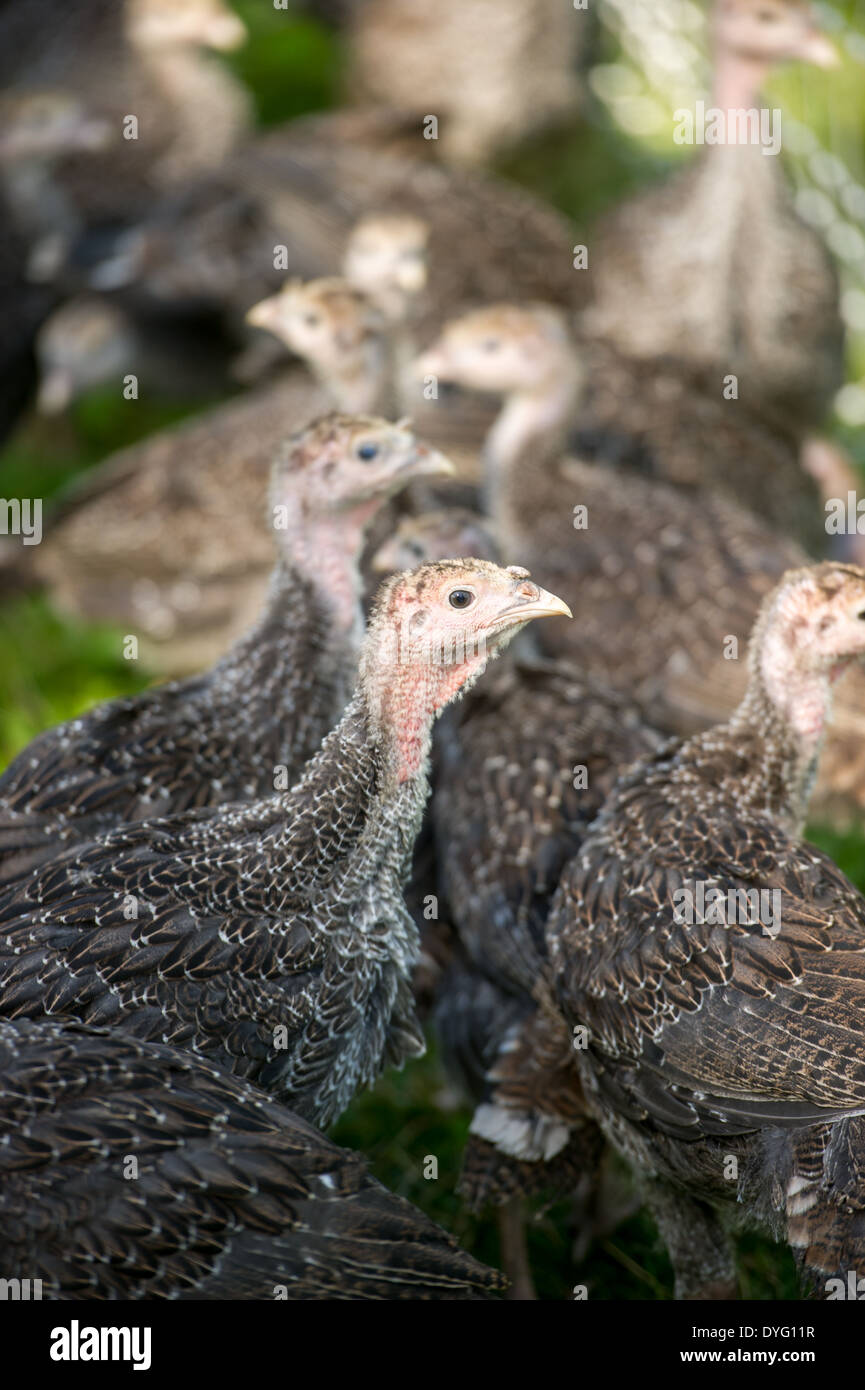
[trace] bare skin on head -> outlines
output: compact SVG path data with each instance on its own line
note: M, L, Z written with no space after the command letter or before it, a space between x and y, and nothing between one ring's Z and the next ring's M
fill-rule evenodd
M573 616L566 603L534 584L527 570L516 567L503 568L484 560L443 560L385 581L376 598L360 675L375 727L391 730L391 775L400 783L415 774L428 756L431 722L459 692L469 689L489 662L529 621L546 616Z
M300 433L289 443L284 462L276 462L271 481L271 499L276 537L281 549L302 572L318 576L340 625L362 629L359 563L365 535L382 505L414 479L452 477L454 470L448 459L419 440L410 428L373 417L331 414Z
M802 61L826 68L836 66L839 59L834 47L817 26L812 6L802 0L716 0L711 20L711 35L715 57L715 104L724 109L752 106L772 66L789 61Z
M822 742L831 718L833 687L854 663L865 663L865 570L857 566L829 562L789 573L763 603L749 646L749 686L745 698L728 725L734 736L746 729L765 737L768 748L781 758L786 750L783 818L793 833L801 834Z
M490 430L484 448L487 502L501 536L507 535L500 483L507 470L519 462L528 447L543 438L562 443L567 426L575 419L585 377L563 312L551 306L500 304L475 311L447 324L437 342L417 360L415 371L422 378L434 377L472 391L496 393L504 398L503 407Z

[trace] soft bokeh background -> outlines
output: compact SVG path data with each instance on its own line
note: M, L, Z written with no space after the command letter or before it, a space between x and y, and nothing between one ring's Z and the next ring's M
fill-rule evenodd
M707 66L702 37L703 10L691 0L602 0L597 59L588 77L589 104L579 125L510 154L499 170L548 198L573 218L584 240L593 220L607 205L693 155L673 142L671 112L705 92ZM794 66L775 77L766 95L784 110L784 160L795 187L799 213L820 228L839 260L850 339L848 381L837 401L832 430L865 468L865 4L860 0L839 0L817 7L843 58L842 68L828 73ZM426 1059L401 1073L389 1073L372 1092L358 1097L333 1132L339 1142L366 1152L379 1179L429 1212L481 1258L499 1264L496 1222L467 1215L454 1191L470 1116L449 1087L432 1048ZM121 657L121 633L68 622L38 597L27 596L0 606L0 767L43 727L74 715L100 699L143 688L150 674ZM66 419L28 419L0 455L0 497L57 495L71 478L113 451L207 404L124 401L113 387L80 399ZM592 1298L661 1299L672 1297L672 1271L650 1220L638 1212L595 1241L578 1264L572 1258L575 1214L569 1202L544 1209L536 1204L529 1230L530 1252L540 1298L570 1299L574 1284L586 1284ZM259 123L272 124L337 103L342 61L339 38L314 20L274 8L267 0L234 0L251 36L248 45L225 59L254 94ZM790 1255L756 1237L739 1242L743 1297L786 1300L798 1296ZM865 834L833 835L815 825L810 834L865 889ZM628 1175L614 1169L610 1182L618 1200L627 1200ZM423 1178L424 1158L438 1157L438 1179Z

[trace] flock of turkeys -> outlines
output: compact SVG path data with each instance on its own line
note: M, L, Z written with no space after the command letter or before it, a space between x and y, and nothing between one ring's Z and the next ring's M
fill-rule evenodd
M136 377L144 394L210 388L219 403L104 460L49 510L40 546L5 540L0 575L14 587L41 587L62 611L139 635L143 658L166 682L93 708L30 742L0 777L0 1276L41 1279L50 1298L465 1299L532 1296L522 1208L529 1194L579 1197L588 1223L611 1150L624 1158L671 1254L678 1298L736 1297L732 1234L756 1225L793 1250L807 1295L865 1266L865 897L802 835L807 811L846 827L865 813L865 570L828 547L818 432L842 379L843 337L834 267L818 238L796 216L780 163L752 144L706 145L676 176L618 206L590 237L588 269L577 269L568 220L481 167L527 132L577 119L595 36L590 15L542 0L321 6L347 45L346 103L333 113L254 133L247 95L209 50L240 45L244 26L219 0L41 0L0 14L3 79L0 424L7 433L31 400L56 413L94 385ZM499 1207L504 1274L487 1267L323 1133L362 1087L424 1053L426 1027L474 1114L459 1189L471 1208ZM804 0L715 0L708 14L718 108L755 107L774 64L833 60ZM424 140L426 112L438 112L441 139Z

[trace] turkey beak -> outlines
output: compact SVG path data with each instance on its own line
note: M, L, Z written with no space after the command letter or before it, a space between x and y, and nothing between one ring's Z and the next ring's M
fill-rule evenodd
M201 41L203 45L212 49L226 52L235 50L246 42L248 35L246 27L238 17L227 11L225 13L212 18L204 27L201 34Z
M499 615L496 621L496 626L509 626L516 623L523 623L539 618L558 616L573 618L571 610L563 600L538 586L532 585L536 595L521 598Z
M39 387L36 402L37 409L40 414L49 416L58 414L68 407L73 397L73 384L70 374L60 369L55 369L47 374Z
M814 27L807 32L797 55L802 60L824 69L836 68L840 66L840 59L837 49L827 37Z
M400 472L410 471L413 477L454 477L457 473L456 467L445 455L422 443L418 443L414 449L408 461L401 466Z
M278 331L276 326L280 319L280 295L275 295L260 301L249 309L245 316L245 322L255 327L264 329L273 333Z

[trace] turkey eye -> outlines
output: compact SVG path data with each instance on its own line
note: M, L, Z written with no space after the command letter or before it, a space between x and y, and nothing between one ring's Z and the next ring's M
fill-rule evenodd
M370 461L377 457L379 453L379 446L374 443L363 443L357 447L357 456L364 461Z
M499 340L490 339L484 341L482 345L483 351L490 353L498 351L500 344Z
M456 609L465 609L472 603L474 595L469 591L464 589L458 589L449 594L449 601L452 607Z
M304 321L306 325L313 328L318 326L320 322L320 317L311 313L304 316Z

